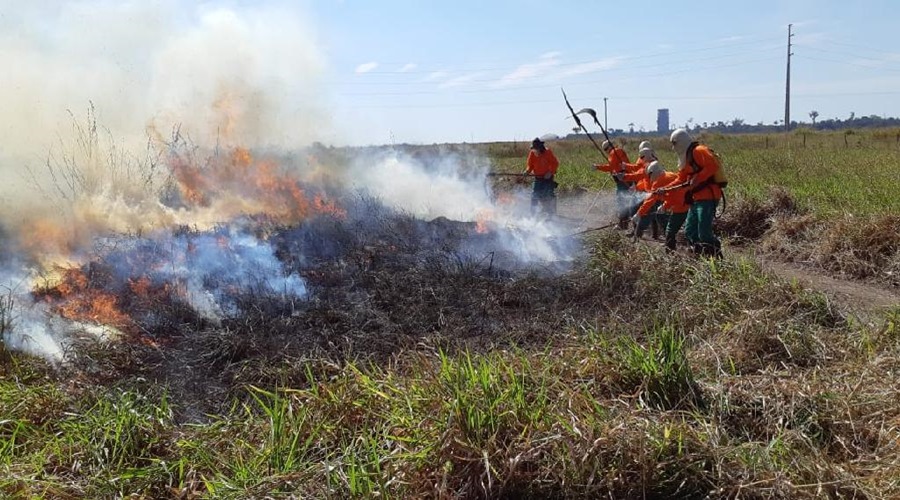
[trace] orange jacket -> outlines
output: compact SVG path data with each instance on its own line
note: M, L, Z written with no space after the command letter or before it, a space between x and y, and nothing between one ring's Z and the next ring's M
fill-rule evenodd
M633 164L627 164L626 169L629 174L644 173L645 169L649 164L649 162L645 162L644 158L638 157L637 161Z
M608 154L608 162L605 164L599 164L595 165L596 169L601 171L610 173L612 174L620 172L627 173L630 164L627 155L623 149L616 147Z
M674 213L685 213L690 209L684 202L686 188L665 191L659 194L655 193L655 190L668 186L678 178L678 174L671 172L664 172L656 181L651 184L650 190L652 194L645 199L639 208L637 213L642 217L648 216L652 208L656 203L661 201L663 204L662 209L667 212Z
M692 186L698 186L708 180L712 179L719 167L719 163L710 149L704 145L697 145L691 154L695 162L699 168L699 171L695 171L691 161L686 161L678 173L677 179L665 187L675 186L686 182L690 182ZM718 200L722 198L722 192L720 186L711 182L709 184L693 193L693 201Z
M557 159L550 148L546 148L543 153L538 154L533 150L530 151L527 159L527 167L526 171L534 174L538 177L542 177L548 173L555 175L558 169L559 163Z

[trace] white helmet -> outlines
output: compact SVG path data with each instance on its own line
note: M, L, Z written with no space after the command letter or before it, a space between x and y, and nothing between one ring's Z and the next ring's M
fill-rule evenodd
M693 141L693 139L685 129L677 129L670 135L670 141L679 159L679 167L683 166L686 162L686 155L688 147Z
M644 159L648 161L653 161L658 159L656 155L654 150L650 147L644 147L639 150L639 157Z
M606 140L602 142L601 148L606 152L610 151L613 147L612 143L608 140Z
M639 144L638 149L639 151L645 149L651 149L652 151L652 146L650 142L648 141L643 141Z
M651 182L656 180L659 176L663 174L665 170L661 164L657 161L652 161L646 168L646 174L649 178Z

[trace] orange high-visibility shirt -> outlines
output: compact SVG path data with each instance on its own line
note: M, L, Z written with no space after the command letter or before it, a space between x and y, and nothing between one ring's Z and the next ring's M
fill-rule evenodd
M539 177L542 177L548 173L555 175L558 169L559 163L557 159L550 148L546 148L544 152L539 154L534 150L530 150L527 160L527 171L534 174Z
M673 186L690 181L692 186L697 186L715 175L719 167L719 163L710 149L704 145L697 145L693 150L692 154L694 161L701 169L695 172L691 161L688 159L679 171L677 179L669 185ZM720 186L714 183L710 183L693 194L693 201L718 200L722 198L722 192Z
M678 178L678 174L671 172L664 172L657 180L652 183L650 189L653 194L646 198L638 210L637 214L643 217L648 216L652 208L658 201L663 203L662 209L668 212L675 213L682 213L687 212L689 208L684 202L685 188L666 191L658 194L654 191L669 185Z
M609 173L627 172L629 161L627 155L623 149L616 147L608 154L608 163L600 165L595 165L595 169Z

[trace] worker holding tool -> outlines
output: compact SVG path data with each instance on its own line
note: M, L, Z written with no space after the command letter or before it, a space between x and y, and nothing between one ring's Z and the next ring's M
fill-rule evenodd
M621 148L614 146L610 140L605 140L602 144L602 148L608 159L607 163L603 164L595 164L594 168L600 171L610 173L613 177L616 187L616 191L617 213L619 222L618 225L619 229L627 229L630 218L633 205L633 199L631 188L633 184L625 181L622 177L635 167L630 162L625 151Z
M628 215L633 218L643 203L655 189L664 185L652 185L655 178L651 178L649 166L658 160L654 151L647 141L643 141L639 153L639 158L635 164L638 168L629 173L621 174L619 178L628 183L632 183L634 187L634 199ZM650 217L645 223L644 228L639 228L635 223L632 233L627 236L640 237L649 223L653 239L657 239L660 235L660 227L666 227L658 222L656 217Z
M526 168L522 176L534 175L533 191L531 203L533 213L539 204L548 215L556 215L556 199L555 190L558 185L554 180L559 164L558 160L553 153L540 138L534 138L526 163Z
M690 207L685 222L685 235L695 254L710 257L721 257L721 243L714 233L712 226L718 204L723 195L722 188L726 183L718 158L710 148L695 141L685 129L677 129L671 134L670 141L679 159L679 169L676 179L659 191L685 189L684 203Z
M686 188L667 190L660 189L673 183L678 177L676 173L666 171L658 161L653 161L647 168L647 175L650 181L652 194L643 201L632 220L636 228L635 238L639 238L649 225L656 220L661 227L665 229L666 245L667 251L674 251L676 247L676 236L684 223L687 216L689 207L683 202Z

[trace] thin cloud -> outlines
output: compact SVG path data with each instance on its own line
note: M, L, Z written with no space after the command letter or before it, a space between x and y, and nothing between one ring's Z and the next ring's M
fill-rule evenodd
M378 67L378 63L373 61L374 62L369 62L358 65L355 70L355 74L363 74L371 71Z
M461 86L467 84L480 77L483 76L483 72L477 72L452 78L444 82L437 87L442 88L440 89L451 88Z
M540 59L557 59L561 54L561 52L557 51L552 51L545 53L540 56Z
M440 80L447 77L448 73L445 71L434 71L425 76L421 81L424 82L431 82L435 81Z
M417 66L417 64L413 63L407 63L399 69L399 72L403 73L408 72L414 70Z
M540 57L538 62L523 64L511 72L503 76L497 81L491 84L491 87L498 88L516 85L533 78L544 75L547 70L556 66L560 63L556 53L551 52Z
M818 19L808 19L804 20L801 20L790 23L792 24L794 28L799 28L814 25L819 23Z
M567 68L559 73L559 76L563 78L598 72L612 69L620 65L623 58L621 57L612 57L596 61L580 64Z

